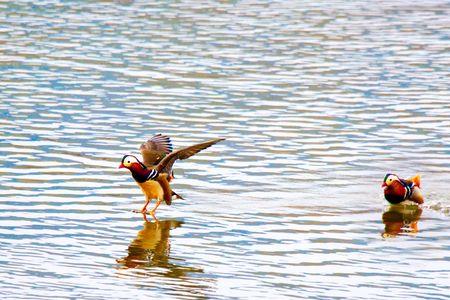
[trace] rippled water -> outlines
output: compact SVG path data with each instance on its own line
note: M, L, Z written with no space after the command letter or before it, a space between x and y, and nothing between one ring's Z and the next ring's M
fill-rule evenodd
M450 257L449 193L450 167L450 4L446 1L271 1L169 2L13 1L0 3L0 155L0 298L50 299L213 298L413 298L442 299L449 297ZM187 199L158 209L159 224L144 222L141 215L130 212L143 206L143 196L129 174L116 168L123 154L135 152L142 141L158 132L171 135L175 148L222 136L228 140L176 165L173 188ZM405 177L418 172L422 174L426 205L387 207L379 188L385 172L394 171Z

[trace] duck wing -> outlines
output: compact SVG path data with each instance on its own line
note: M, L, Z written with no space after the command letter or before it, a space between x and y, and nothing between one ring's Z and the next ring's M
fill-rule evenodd
M186 159L207 148L221 141L226 140L222 138L217 138L219 139L215 139L184 148L178 150L170 153L161 160L156 167L156 170L161 173L171 174L173 165L175 161L179 159L182 160Z
M418 174L414 175L416 176L411 177L406 180L408 182L413 182L416 186L420 188L421 182L421 176Z
M157 134L147 141L140 146L140 150L143 160L144 166L151 167L157 165L166 155L172 152L173 148L170 138L167 135Z

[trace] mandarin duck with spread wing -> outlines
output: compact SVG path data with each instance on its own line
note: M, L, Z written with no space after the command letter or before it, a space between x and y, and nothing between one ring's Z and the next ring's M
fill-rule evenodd
M169 183L173 178L172 166L177 159L181 160L186 159L207 148L223 140L222 138L214 139L209 141L173 151L172 143L169 137L164 135L159 134L154 136L149 140L140 146L140 150L143 160L142 162L134 155L124 155L119 168L128 168L131 172L132 176L146 197L146 202L141 212L145 214L147 210L148 205L152 199L156 199L156 205L149 213L155 218L154 213L163 200L167 205L171 205L172 196L182 197L172 191Z
M422 204L424 201L420 186L420 175L416 175L410 178L406 179L400 179L397 175L393 174L386 174L382 186L384 190L384 195L386 200L392 204L397 204L406 200L410 200L418 204Z

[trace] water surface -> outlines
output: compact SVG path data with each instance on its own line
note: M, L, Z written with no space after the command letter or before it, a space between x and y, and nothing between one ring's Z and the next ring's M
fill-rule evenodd
M178 2L118 1L16 1L0 3L0 206L0 298L5 299L145 299L149 297L198 299L273 298L414 298L443 299L449 297L450 229L448 219L450 203L450 96L449 85L450 53L450 4L446 1L351 1L184 1ZM222 136L228 140L176 165L173 189L186 198L158 210L159 223L145 223L141 215L130 212L143 206L143 196L129 174L117 168L123 154L138 153L139 144L157 132L171 135L175 148ZM423 207L386 207L380 185L386 172L395 172L404 177L421 172L426 203Z

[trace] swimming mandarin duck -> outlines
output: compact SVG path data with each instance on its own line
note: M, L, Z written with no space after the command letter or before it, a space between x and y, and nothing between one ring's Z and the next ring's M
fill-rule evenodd
M420 175L416 175L408 179L400 179L397 175L393 174L386 174L382 186L384 190L384 195L386 200L392 204L397 204L406 200L410 200L418 204L422 204L424 201L422 193L420 187Z
M143 162L133 155L124 155L119 168L128 168L131 172L132 176L146 197L146 202L141 212L145 214L147 210L148 205L152 199L156 199L156 206L151 210L150 214L155 218L154 213L163 200L167 205L171 205L172 196L183 198L171 190L169 182L173 179L173 174L172 167L175 161L179 159L181 160L186 159L207 148L223 140L223 138L215 139L188 147L172 152L173 147L170 138L160 134L154 136L149 140L140 146L140 150L143 160Z

